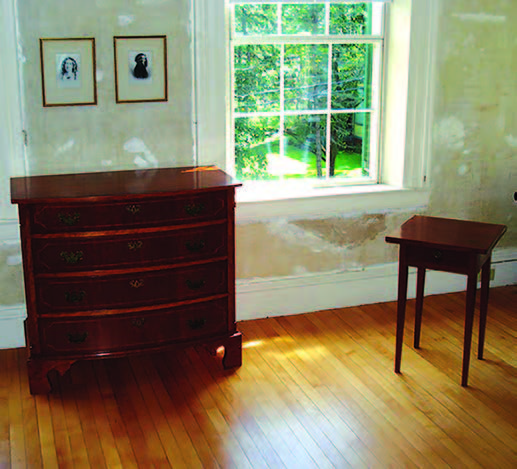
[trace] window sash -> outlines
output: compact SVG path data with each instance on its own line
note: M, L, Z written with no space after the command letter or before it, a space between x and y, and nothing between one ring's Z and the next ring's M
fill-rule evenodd
M234 107L235 91L235 70L232 63L230 80L231 96L231 125L229 130L230 144L228 167L234 173L236 169L235 138L235 124L238 119L256 117L280 117L280 126L283 130L283 121L287 117L317 115L326 116L326 142L328 147L330 139L331 120L333 116L344 114L363 114L369 117L370 127L369 138L363 142L369 147L369 176L363 176L358 179L349 177L345 178L330 176L330 165L325 164L323 179L309 178L313 186L339 185L344 186L363 184L375 184L379 182L380 120L383 51L384 41L384 30L379 34L365 36L361 35L344 34L330 35L326 34L311 36L287 35L235 36L233 27L230 27L230 53L233 62L236 47L243 45L275 45L282 46L290 44L324 44L329 46L331 51L334 45L345 44L371 44L375 46L372 78L378 82L378 88L371 90L371 105L365 108L357 109L333 109L329 102L325 109L311 110L288 110L283 107L277 111L261 111L243 112L236 111ZM228 0L232 4L304 4L330 4L375 3L379 4L390 3L392 0L373 0L369 1L347 0L240 0ZM280 151L283 155L283 140L280 139ZM329 85L328 101L333 93ZM233 13L231 23L233 25Z

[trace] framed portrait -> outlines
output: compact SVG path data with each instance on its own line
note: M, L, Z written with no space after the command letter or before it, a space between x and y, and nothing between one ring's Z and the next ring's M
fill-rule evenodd
M167 44L165 35L157 36L114 36L114 58L116 103L156 102L168 100L167 61Z
M40 53L42 97L44 107L61 106L96 105L97 101L95 43L95 38L40 38Z

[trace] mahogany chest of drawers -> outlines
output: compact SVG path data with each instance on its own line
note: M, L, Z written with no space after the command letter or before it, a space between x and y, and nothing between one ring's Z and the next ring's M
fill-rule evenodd
M223 367L228 368L240 366L242 358L241 335L235 327L235 291L234 190L239 184L216 167L187 167L11 178L11 199L19 208L27 314L25 325L30 389L32 394L49 393L48 371L55 370L62 374L77 360L110 357L202 344L213 350L224 346Z

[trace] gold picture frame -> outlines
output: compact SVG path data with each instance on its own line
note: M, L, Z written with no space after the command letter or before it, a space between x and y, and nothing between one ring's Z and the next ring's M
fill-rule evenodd
M95 38L42 38L39 40L40 46L41 82L42 90L43 107L93 105L97 105L96 65Z
M115 92L117 103L163 102L168 101L167 38L164 34L153 36L114 36L114 45Z

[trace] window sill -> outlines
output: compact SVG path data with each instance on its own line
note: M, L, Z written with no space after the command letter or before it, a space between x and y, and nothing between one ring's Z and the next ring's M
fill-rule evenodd
M237 205L236 214L236 223L262 222L271 219L285 218L292 219L310 219L351 216L357 214L420 209L426 207L429 201L429 191L424 189L409 189L379 184L339 187L309 187L302 183L296 183L280 186L265 182L247 183L237 189L236 198Z

